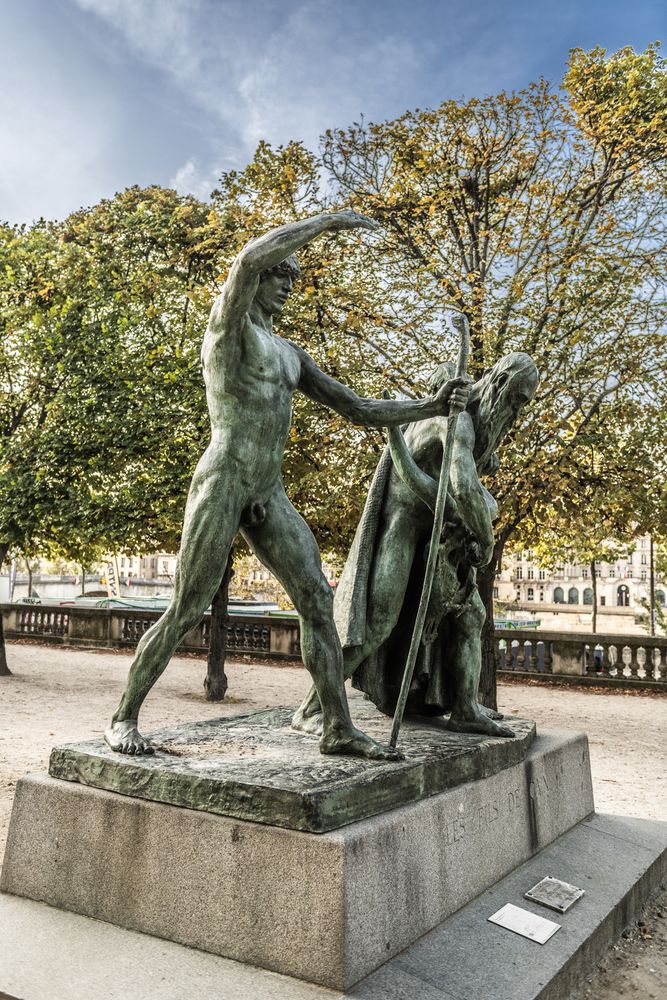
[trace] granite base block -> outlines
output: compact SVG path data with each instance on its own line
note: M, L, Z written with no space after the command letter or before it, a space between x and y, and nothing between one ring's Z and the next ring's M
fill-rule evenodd
M594 811L587 740L584 735L552 732L538 735L525 760L482 781L471 782L325 834L305 833L134 798L40 775L24 778L18 783L0 886L1 890L333 988L346 990Z
M667 875L667 823L597 815L571 829L385 965L343 993L142 934L16 896L0 893L0 990L23 1000L111 1000L180 1000L213 996L217 1000L506 1000L563 1000L580 988L626 925L637 917L645 901ZM508 901L543 915L543 909L524 899L523 892L547 872L556 872L565 879L586 887L586 895L559 920L563 928L543 947L488 922L488 916Z

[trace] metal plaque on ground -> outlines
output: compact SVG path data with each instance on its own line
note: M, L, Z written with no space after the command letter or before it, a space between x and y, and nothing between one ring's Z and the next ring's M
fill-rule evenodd
M560 928L559 924L512 904L507 904L487 919L488 920L540 944L545 944Z
M584 890L551 876L547 876L539 882L524 894L524 898L554 910L560 913L564 913L579 899L585 894Z

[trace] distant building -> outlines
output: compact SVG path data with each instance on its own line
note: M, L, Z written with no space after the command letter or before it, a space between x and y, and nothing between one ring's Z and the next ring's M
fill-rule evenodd
M496 580L494 595L498 600L523 605L555 605L580 606L584 610L592 605L593 595L590 566L584 564L568 563L549 569L542 568L535 562L532 551L519 551L508 556ZM611 562L596 563L598 608L627 609L639 613L644 610L642 602L647 602L649 598L649 535L638 539L636 547L627 557ZM655 574L655 604L664 607L667 599L667 581L664 576Z
M281 605L290 604L281 586L275 578L252 553L238 559L235 563L235 570L230 590L230 594L248 599L267 600L277 600ZM149 581L168 586L173 582L177 559L175 554L161 552L143 556L123 555L117 557L119 574L124 594L127 587L131 587L133 580ZM327 579L333 586L336 581L336 568L323 559L322 568Z
M176 555L169 553L160 552L143 556L125 555L118 556L118 564L121 580L125 583L133 578L145 580L173 580L176 564Z

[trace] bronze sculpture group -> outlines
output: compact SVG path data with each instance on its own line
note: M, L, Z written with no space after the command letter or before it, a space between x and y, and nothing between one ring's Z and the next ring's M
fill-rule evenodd
M385 712L393 713L414 612L414 599L424 575L422 553L430 533L442 455L445 420L450 410L461 411L454 438L443 529L418 662L406 707L412 713L438 716L450 711L449 728L505 736L513 734L477 703L483 609L475 583L475 569L490 560L494 501L478 477L493 468L497 444L535 392L538 372L527 354L509 354L472 387L443 364L433 376L431 397L414 401L364 399L320 370L304 350L274 333L272 318L280 313L299 270L294 252L323 232L377 228L374 222L351 211L327 213L280 227L247 244L239 254L212 309L201 352L211 425L211 440L194 473L187 502L173 598L164 616L141 638L120 705L104 737L112 749L127 754L151 754L154 748L138 729L138 715L144 700L188 631L199 621L219 586L233 540L239 530L255 553L282 583L300 616L302 657L313 679L313 689L294 717L295 728L319 734L322 753L352 754L373 759L398 759L400 753L371 739L352 725L344 688L346 675ZM390 428L390 445L379 465L334 603L314 537L287 497L280 477L284 448L290 428L292 395L297 389L361 425Z

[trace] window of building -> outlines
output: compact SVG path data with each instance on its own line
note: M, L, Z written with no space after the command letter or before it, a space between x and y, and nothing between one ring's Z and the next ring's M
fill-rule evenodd
M640 577L642 581L646 581L647 577L647 570L642 568L641 572Z
M547 573L545 569L540 569L539 572L539 579L542 580L546 580Z
M539 596L539 600L542 602L544 602L545 598L545 594L543 589L540 589Z
M606 604L606 596L602 595L600 598L599 602L601 606L605 606Z
M583 605L593 605L593 592L592 588L585 588L583 592Z
M588 578L588 568L584 567L582 570L581 576L585 579Z
M647 556L644 552L641 555L641 565L647 565Z
M521 566L517 566L516 569L515 573L516 579L521 580L523 577L523 571Z
M564 603L564 593L563 588L559 587L555 587L553 594L553 599L554 603L558 604L560 603Z
M625 607L629 607L629 589L626 585L622 585L617 588L617 606Z
M534 588L530 586L527 590L527 600L529 601L533 601L534 599Z
M608 577L610 578L614 578L616 574L615 568L610 566L608 572Z
M534 579L534 571L533 567L529 567L527 571L527 577L530 581Z
M499 589L498 587L494 587L493 590L493 597L496 599L498 599L499 595Z
M579 604L579 592L577 588L573 587L568 590L568 604Z
M660 590L656 590L655 595L655 600L657 604L661 607L665 607L665 595L664 591Z

